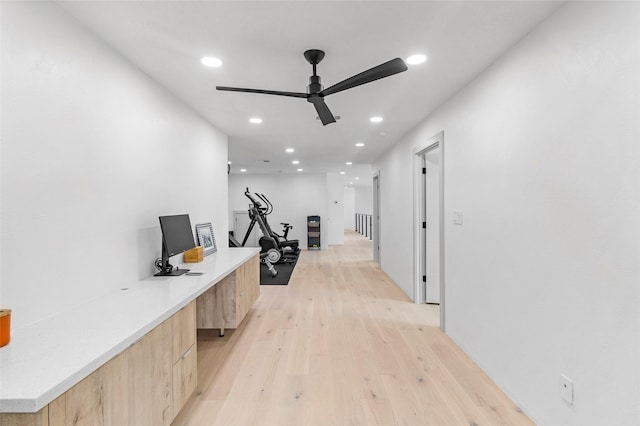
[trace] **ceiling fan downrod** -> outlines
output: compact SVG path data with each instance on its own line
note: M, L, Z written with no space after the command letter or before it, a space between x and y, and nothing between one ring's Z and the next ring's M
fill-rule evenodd
M317 74L316 66L321 62L325 55L324 51L317 49L311 49L304 52L304 56L307 61L312 65L313 75L309 79L309 84L307 88L307 94L314 94L320 92L323 88L320 77Z

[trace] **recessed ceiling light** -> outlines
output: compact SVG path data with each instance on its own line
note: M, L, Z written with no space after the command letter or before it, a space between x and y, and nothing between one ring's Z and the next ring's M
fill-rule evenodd
M202 64L206 66L216 68L216 67L220 67L222 65L222 61L220 59L213 57L203 57L201 60Z
M304 170L302 168L298 168L297 170L298 172L302 172Z
M284 150L288 153L293 153L295 151L294 148L287 148Z
M246 169L240 169L241 172L245 172L248 170Z
M353 185L353 182L349 182L349 184Z
M427 57L425 55L419 54L414 54L416 55L409 56L406 60L407 63L411 65L415 65L420 64L426 61Z
M359 177L355 177L355 180L359 180Z
M339 172L341 175L344 175L345 173L346 172L343 171Z
M262 119L258 117L251 117L249 121L254 124L258 124L262 123Z
M352 162L347 162L344 164L348 165L352 165Z
M383 118L379 116L375 116L370 118L370 122L374 123L378 123L383 121Z
M361 143L356 143L355 146L357 147L361 147L365 146L365 144L360 142Z
M301 163L297 160L294 160L293 159L292 164L298 164Z

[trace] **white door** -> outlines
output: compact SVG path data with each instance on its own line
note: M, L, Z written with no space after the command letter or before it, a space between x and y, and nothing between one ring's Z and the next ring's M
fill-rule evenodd
M424 195L425 204L424 208L426 225L425 230L425 264L426 286L426 303L440 304L440 196L439 192L440 160L439 146L424 153L425 179L425 197Z
M233 211L234 218L233 226L234 232L234 236L241 244L250 225L251 220L250 220L248 211ZM245 247L259 247L258 240L259 240L258 227L257 222L254 227L245 244Z

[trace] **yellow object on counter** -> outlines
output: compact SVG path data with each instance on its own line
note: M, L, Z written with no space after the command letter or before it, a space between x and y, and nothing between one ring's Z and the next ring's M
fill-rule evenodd
M0 309L0 347L6 346L10 340L10 331L11 313L11 309Z
M184 263L197 263L203 261L204 255L203 248L202 246L198 246L194 248L184 252Z

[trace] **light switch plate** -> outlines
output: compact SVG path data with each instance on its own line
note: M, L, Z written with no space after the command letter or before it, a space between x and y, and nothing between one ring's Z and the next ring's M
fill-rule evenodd
M453 213L453 223L458 225L462 225L463 223L463 212L460 210L454 210Z
M561 373L559 383L560 391L560 395L564 401L573 406L574 401L574 397L573 382L569 378L562 374Z

